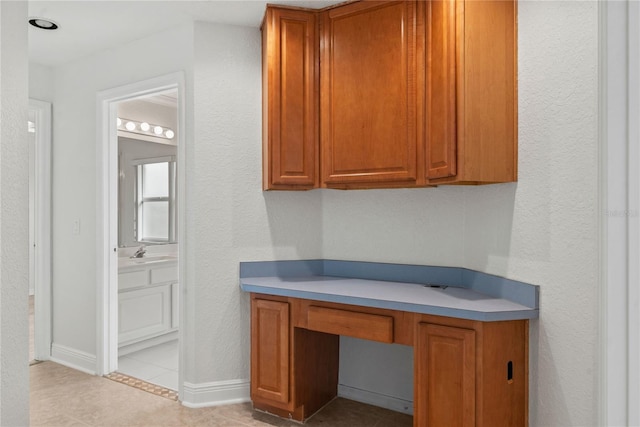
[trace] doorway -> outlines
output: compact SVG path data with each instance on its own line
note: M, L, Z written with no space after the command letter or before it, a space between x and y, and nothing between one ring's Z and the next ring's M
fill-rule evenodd
M155 347L170 347L177 355L167 357L177 359L177 380L172 383L182 397L182 333L181 322L185 288L183 261L185 242L179 235L184 228L184 78L181 72L97 93L98 101L97 210L98 255L97 268L98 373L104 375L119 371L119 357L129 357L138 351ZM175 104L175 125L167 125L159 119L126 116L145 103L149 105ZM147 145L143 150L157 144L163 149L152 154L140 154L140 146ZM119 149L119 139L124 143L138 146L124 154ZM126 182L129 186L120 193L118 188ZM174 145L174 153L166 152L170 145Z
M118 373L174 391L178 390L179 283L177 266L179 258L178 246L180 231L177 225L176 202L179 195L177 191L176 161L179 142L176 135L178 111L177 106L178 91L173 89L117 103L118 166Z
M28 139L29 145L29 335L29 361L43 361L50 359L51 339L51 145L52 107L50 103L38 100L30 99L29 104Z

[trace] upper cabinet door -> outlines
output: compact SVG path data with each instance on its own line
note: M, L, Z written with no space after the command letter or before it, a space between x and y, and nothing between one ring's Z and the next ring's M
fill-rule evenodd
M426 84L427 88L426 135L426 177L430 179L448 177L456 175L456 36L456 0L451 0L428 1L427 12L427 75Z
M390 184L409 185L416 183L418 146L416 118L417 96L416 44L418 27L415 2L403 1L357 2L322 13L321 32L321 131L322 185L329 187L377 187Z
M517 181L517 3L513 0L456 0L429 1L428 34L428 79L429 90L427 114L427 183L432 184L485 184Z
M268 7L263 26L263 189L310 189L318 186L318 48L315 13L306 11Z

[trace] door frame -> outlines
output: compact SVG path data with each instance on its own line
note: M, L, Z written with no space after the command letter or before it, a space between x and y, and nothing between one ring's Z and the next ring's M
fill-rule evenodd
M599 177L600 219L601 295L600 337L601 359L599 380L600 400L599 424L604 425L640 425L640 290L638 284L640 277L640 187L640 103L640 5L636 2L606 2L599 2L599 108L600 170Z
M35 152L35 202L34 211L35 219L34 242L35 247L34 254L35 263L34 268L35 279L34 290L35 294L34 307L34 359L42 361L50 359L52 338L51 329L51 281L52 277L51 250L51 196L52 192L51 181L52 109L52 103L29 98L29 109L35 113L36 127Z
M178 138L177 157L178 181L178 192L177 205L179 237L178 242L179 257L178 262L180 288L179 313L183 317L187 284L185 280L185 184L185 81L183 72L174 73L98 92L97 97L96 206L96 240L97 318L97 327L96 372L102 376L117 370L118 354L118 291L117 286L118 264L118 190L117 105L118 103L174 89L178 90L178 123L176 134ZM180 322L179 335L179 398L183 396L183 370L184 322Z

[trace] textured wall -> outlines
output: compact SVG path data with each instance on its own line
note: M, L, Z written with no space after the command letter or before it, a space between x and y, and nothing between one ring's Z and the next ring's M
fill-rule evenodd
M28 320L28 211L28 153L27 134L28 104L27 55L25 47L27 43L27 30L26 25L27 7L26 2L0 2L0 222L0 426L24 426L29 424Z
M518 183L481 187L447 187L409 190L261 192L261 155L260 30L196 22L193 35L182 32L168 32L55 69L54 135L54 340L89 353L95 352L95 181L95 92L187 67L194 53L193 80L187 79L187 140L187 295L189 311L185 314L186 382L197 383L249 378L249 301L238 288L238 261L251 260L323 258L443 265L464 266L541 285L541 319L531 326L531 425L590 425L596 420L597 336L597 231L596 172L597 6L596 2L519 2L519 83L520 175ZM83 235L71 236L72 219L81 218ZM152 61L139 56L143 45Z
M96 165L96 94L100 91L191 68L192 59L191 51L192 34L191 27L183 27L159 33L118 48L101 52L54 69L53 141L53 191L52 195L53 267L52 287L53 313L53 342L93 356L96 351ZM72 234L74 219L80 219L80 235Z
M541 285L541 318L531 326L531 388L531 425L592 425L597 423L600 342L598 335L599 312L598 227L598 131L597 127L598 49L598 2L523 2L519 4L519 86L520 178L512 205L502 203L488 191L470 192L466 238L467 247L477 247L477 251L466 254L467 266ZM475 223L471 210L489 212L496 205L505 208L512 206L512 225L494 224L488 219ZM506 240L494 249L488 247L482 253L476 231L488 227Z
M323 258L329 258L462 266L541 285L541 318L531 323L530 380L530 425L593 425L597 418L598 334L597 111L597 3L584 1L558 2L519 1L519 180L517 184L504 184L481 187L351 192L325 191L323 195ZM369 378L376 371L373 367L368 375L364 374L349 385L382 392L388 387L372 383ZM349 344L343 358L357 359L363 350ZM400 368L397 381L412 381ZM394 365L401 366L404 362L400 351Z
M189 332L188 346L198 346L194 356L195 371L187 371L187 381L198 383L235 379L249 379L249 317L248 297L239 289L238 268L240 261L259 260L317 258L321 256L322 233L321 224L321 196L319 192L262 192L261 187L261 33L255 28L196 23L195 30L194 97L194 142L188 147L187 194L187 223L188 249L192 255L188 261L189 284L191 288L189 304L197 315Z

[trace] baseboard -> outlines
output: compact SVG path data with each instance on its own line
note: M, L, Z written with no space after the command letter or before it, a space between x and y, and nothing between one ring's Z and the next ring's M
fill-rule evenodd
M231 404L242 403L250 401L250 384L249 380L231 380L227 381L222 381L196 384L184 382L182 404L187 407L194 408L217 406Z
M97 363L96 356L60 344L52 343L51 354L50 360L56 363L84 372L92 375L96 375L96 369Z
M413 415L413 402L398 398L364 390L340 384L338 387L338 396L348 399L376 406L411 415Z
M178 331L172 331L172 332L131 344L127 344L119 347L118 352L118 356L124 356L131 353L150 347L158 345L178 339L179 335Z

